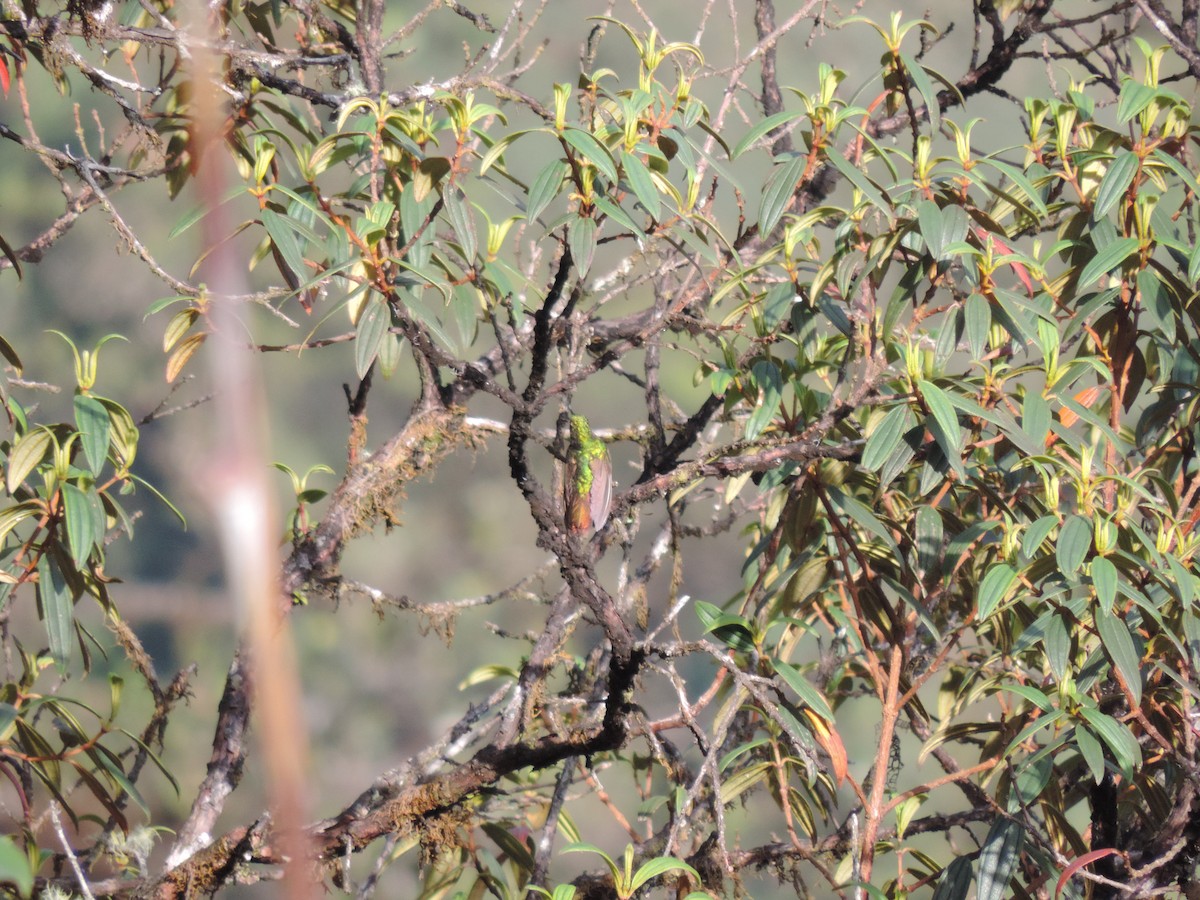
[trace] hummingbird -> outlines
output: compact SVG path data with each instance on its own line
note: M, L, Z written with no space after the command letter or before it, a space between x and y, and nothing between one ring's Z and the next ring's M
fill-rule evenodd
M586 418L581 415L570 415L570 441L566 476L564 485L567 531L573 534L585 534L602 528L608 517L612 496L612 476L611 461L606 445L593 434Z

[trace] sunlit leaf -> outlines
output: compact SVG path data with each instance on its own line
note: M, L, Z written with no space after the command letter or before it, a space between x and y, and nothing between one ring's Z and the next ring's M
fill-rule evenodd
M90 470L94 475L98 475L106 462L109 444L110 421L107 410L100 402L88 395L76 394L73 402L76 425L80 434L80 439Z
M733 149L730 155L731 159L735 159L740 156L770 132L802 117L802 114L792 111L783 111L767 117L756 123L738 143Z
M374 361L391 323L391 314L387 304L382 297L372 297L358 320L355 347L355 361L356 373L360 379L365 377L366 373Z
M962 467L962 436L954 406L944 391L932 383L923 379L918 379L918 388L931 413L932 421L927 421L927 425L932 425L931 430L951 466L965 478L965 473Z
M188 337L180 343L170 355L166 365L165 376L167 383L172 383L177 379L190 360L204 343L207 337L207 333L197 333Z
M1127 258L1137 250L1140 243L1137 237L1126 237L1118 240L1108 245L1102 250L1098 250L1080 274L1077 285L1079 290L1083 290L1124 262Z
M798 695L801 701L828 722L833 722L833 713L827 702L818 689L812 685L796 667L784 661L772 658L771 662L772 666L789 687Z
M1079 724L1075 727L1073 735L1076 745L1092 776L1094 783L1099 784L1103 778L1105 769L1103 749L1099 740L1083 725Z
M611 184L616 184L618 180L618 173L611 154L592 134L573 127L569 127L562 132L561 137L585 159L597 168Z
M870 180L859 167L854 165L842 155L838 149L830 144L825 147L828 161L861 192L863 196L887 216L889 222L893 220L894 214L892 203L885 193Z
M9 456L6 474L6 487L10 494L16 491L33 469L42 462L53 440L51 432L44 428L38 428L24 435L14 446Z
M937 96L937 91L923 66L906 53L900 52L899 57L904 65L907 74L922 97L929 118L931 130L936 133L941 129L940 108Z
M569 166L564 160L556 159L543 168L534 181L529 190L526 209L526 217L531 223L544 211L560 192L563 184L563 180L569 172Z
M1096 192L1092 213L1093 219L1103 218L1117 204L1128 189L1141 164L1138 156L1132 150L1122 150L1114 158Z
M1085 706L1080 711L1092 729L1110 749L1119 768L1126 779L1132 779L1133 769L1141 764L1142 760L1141 750L1136 739L1126 727L1111 717L1091 707Z
M262 209L260 213L260 219L272 242L296 278L300 279L307 270L304 248L297 236L294 221L280 215L269 209Z
M660 198L651 174L642 161L630 153L622 151L621 160L628 184L643 207L652 219L658 219L660 207Z
M867 469L878 470L899 445L903 435L914 424L914 417L906 405L901 404L892 408L868 437L863 453L862 464Z
M999 606L1016 580L1017 574L1007 563L999 563L988 570L979 586L977 602L977 616L980 621L985 621Z
M1 836L0 841L0 882L8 882L14 885L20 896L25 897L31 896L34 880L34 873L31 867L28 855L18 847L13 838L8 836Z
M93 548L102 535L96 533L94 526L95 518L90 500L85 492L73 484L67 483L62 486L62 495L64 500L68 542L72 560L77 567L82 567L86 562Z
M805 157L797 155L788 159L772 171L761 193L759 209L759 230L762 235L770 234L775 227L783 213L792 201L800 178L804 172L807 164Z

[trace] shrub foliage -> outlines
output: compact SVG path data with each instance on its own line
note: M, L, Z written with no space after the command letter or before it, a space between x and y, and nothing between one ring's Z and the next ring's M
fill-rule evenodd
M213 494L228 533L230 584L252 611L220 703L210 765L180 822L143 804L138 785L155 777L197 783L158 751L192 673L159 681L104 561L111 540L135 537L128 494L148 495L136 451L155 435L119 387L97 393L100 347L63 332L65 365L51 378L75 393L68 419L45 418L17 340L0 341L6 363L2 585L6 669L0 702L0 769L10 833L0 840L0 876L12 893L175 897L278 876L300 897L318 884L367 896L391 873L419 897L732 896L783 890L803 896L1147 897L1190 892L1200 841L1200 734L1197 730L1200 315L1196 153L1197 3L1012 0L941 4L920 21L870 3L848 17L824 3L698 2L683 24L667 3L608 3L591 19L551 3L433 3L417 12L370 0L178 3L5 0L0 25L3 160L61 186L64 200L31 235L0 219L1 280L16 298L31 266L68 266L54 245L82 215L111 221L130 257L169 285L170 298L143 304L163 326L163 395L188 377L214 383L230 446ZM481 660L472 681L489 687L445 735L408 760L392 759L330 818L312 825L299 801L298 723L285 623L349 592L390 595L341 571L346 547L376 527L397 524L406 484L488 441L506 453L512 502L530 516L553 571L490 596L499 609L536 599L539 628L517 635L519 660ZM274 409L256 390L256 354L293 353L302 365L347 347L345 467L290 475L296 499L283 554L274 552L255 417ZM118 710L125 682L113 675L110 706L83 701L96 641L121 647L154 707L146 722ZM250 719L263 731L274 816L239 822L221 814L242 778ZM686 556L738 540L745 546L740 589L731 597L688 596ZM416 399L394 433L368 426L367 411L385 379L402 381ZM172 235L138 232L128 210L149 196L177 199ZM460 64L421 47L449 25L469 29ZM639 461L603 504L611 463L595 438ZM65 148L38 136L43 103L76 130ZM113 639L90 635L79 617L98 605ZM576 41L582 48L561 81L552 72ZM199 242L192 261L171 264L183 239Z

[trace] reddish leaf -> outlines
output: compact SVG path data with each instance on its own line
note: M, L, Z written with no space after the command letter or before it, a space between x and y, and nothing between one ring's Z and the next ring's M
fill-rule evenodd
M1014 253L1011 247L1002 239L992 232L987 232L977 226L974 230L979 240L985 245L990 240L1002 254L1010 255ZM1030 297L1035 296L1035 290L1027 269L1023 264L1014 261L1011 266Z
M7 98L10 86L10 76L7 64L2 56L0 56L0 89L2 89L5 97Z
M1091 407L1097 400L1106 386L1094 385L1083 389L1075 394L1073 399L1083 407ZM1069 428L1078 420L1079 416L1069 408L1063 407L1059 412L1059 417L1062 425Z
M848 774L848 754L838 732L834 729L820 716L810 709L803 707L802 712L809 721L813 735L830 758L831 764L837 785L841 786Z
M1085 853L1073 861L1064 871L1056 885L1055 898L1060 895L1066 882L1080 869L1102 858L1113 855L1119 855L1120 851L1113 848L1103 848Z

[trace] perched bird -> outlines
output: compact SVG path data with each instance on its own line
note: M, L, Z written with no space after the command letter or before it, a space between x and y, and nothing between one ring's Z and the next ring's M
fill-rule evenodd
M570 441L567 470L564 486L567 530L573 534L584 534L600 529L607 520L612 498L612 474L611 461L606 445L593 434L586 418L581 415L570 415Z

